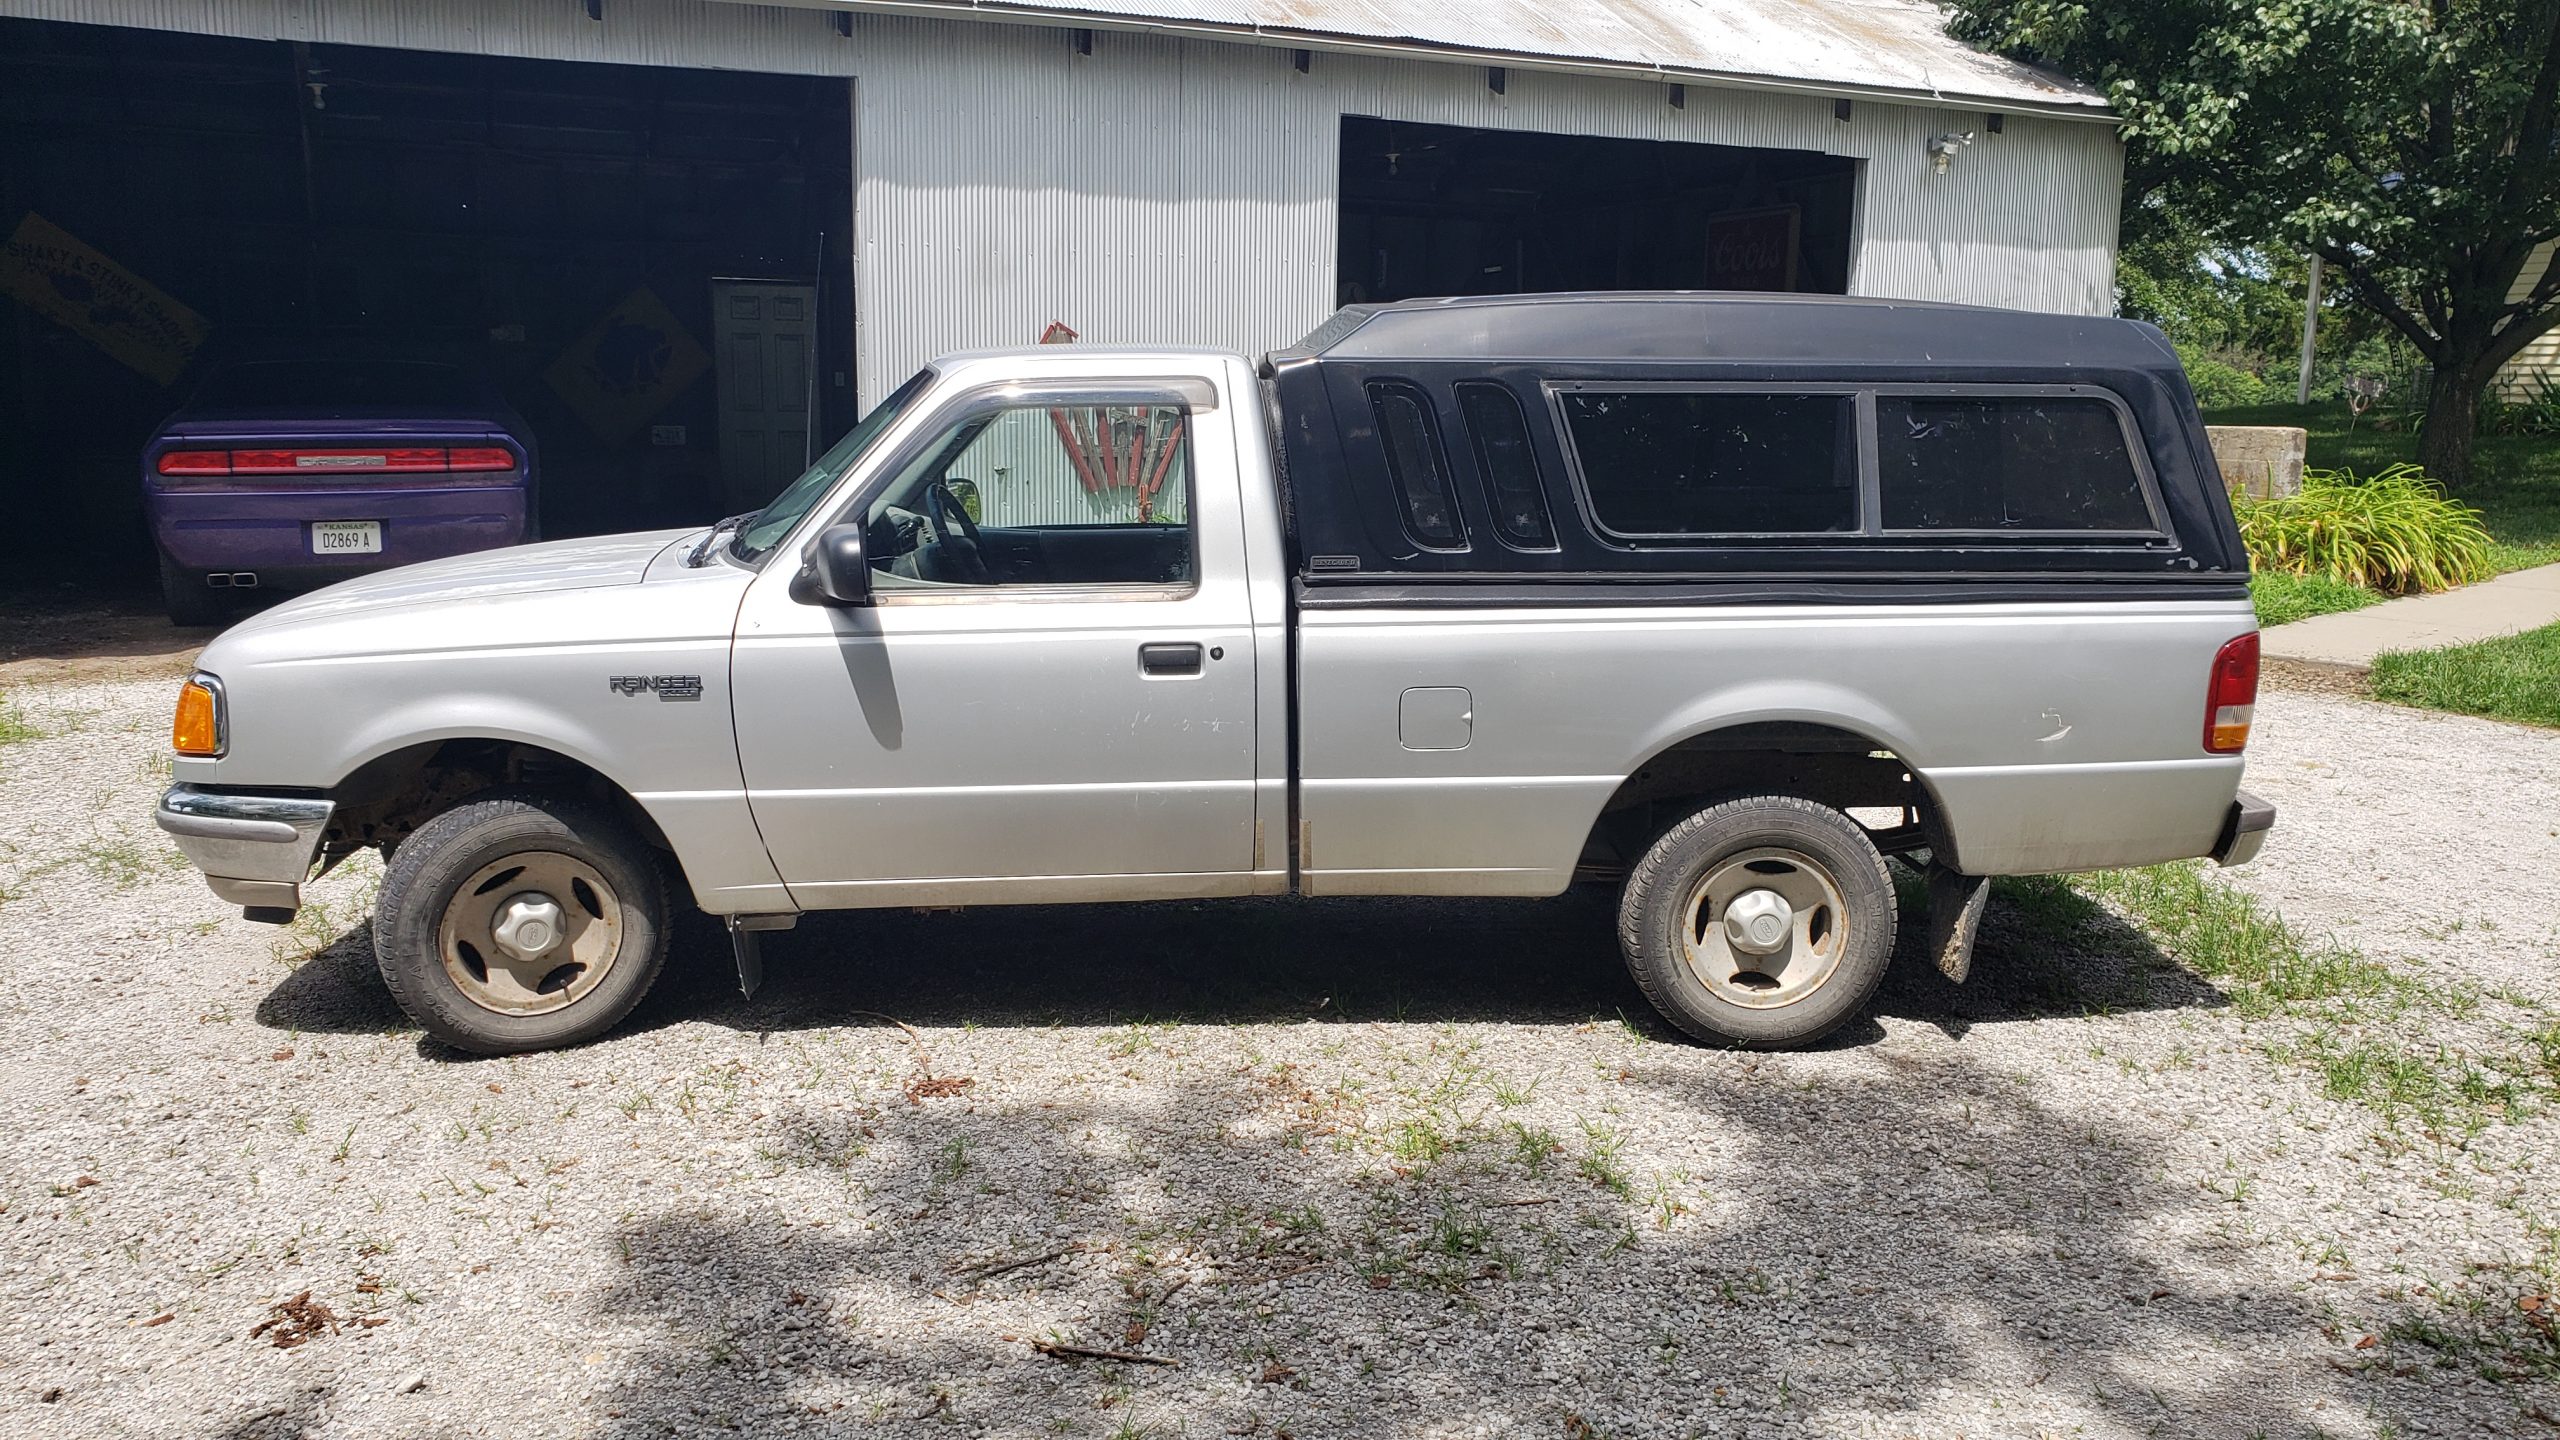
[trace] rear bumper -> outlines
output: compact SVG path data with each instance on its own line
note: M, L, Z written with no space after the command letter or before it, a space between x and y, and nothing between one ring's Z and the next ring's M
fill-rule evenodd
M2226 867L2244 864L2256 857L2275 821L2276 806L2244 790L2239 792L2230 809L2211 855L2218 864Z
M291 910L299 907L299 890L315 859L335 802L313 797L221 793L183 784L171 787L160 800L155 817L223 900L246 907Z
M146 495L146 508L157 543L181 570L192 572L258 572L262 586L304 579L322 582L360 573L522 543L527 539L527 488L519 482L468 486L344 488L154 490ZM314 554L311 542L312 522L370 520L382 523L383 550L373 554Z

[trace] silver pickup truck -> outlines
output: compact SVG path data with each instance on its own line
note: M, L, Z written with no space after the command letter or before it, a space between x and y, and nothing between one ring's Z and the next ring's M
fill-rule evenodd
M175 776L157 815L221 895L258 921L290 919L311 871L372 847L388 859L372 933L385 982L430 1035L482 1053L565 1045L615 1025L660 971L677 887L729 926L745 987L761 975L756 938L813 909L1324 895L1554 896L1579 880L1620 884L1620 937L1631 972L1672 1024L1713 1042L1778 1047L1817 1039L1863 1006L1896 948L1895 856L1927 880L1925 955L1961 979L1990 877L2254 855L2274 814L2238 788L2258 672L2246 559L2179 363L2155 330L2125 321L1836 299L1660 295L1507 297L1352 308L1264 363L1205 350L1056 347L949 356L901 386L764 510L711 528L532 545L370 575L276 607L217 638L178 701Z

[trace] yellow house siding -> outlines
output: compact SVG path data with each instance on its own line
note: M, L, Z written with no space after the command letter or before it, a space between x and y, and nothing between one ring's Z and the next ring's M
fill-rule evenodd
M2528 393L2542 383L2560 385L2560 329L2555 329L2532 342L2500 371L2496 384L2499 394L2512 398ZM2557 242L2548 242L2539 249L2523 268L2509 297L2510 301L2521 300L2541 277Z

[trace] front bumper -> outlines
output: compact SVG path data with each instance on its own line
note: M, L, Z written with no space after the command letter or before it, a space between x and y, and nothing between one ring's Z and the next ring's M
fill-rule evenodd
M203 874L218 897L247 909L291 912L300 905L300 887L314 863L335 802L321 798L220 792L182 784L170 787L158 803L155 819Z
M2244 790L2239 792L2230 809L2211 856L2221 867L2243 865L2256 857L2275 821L2276 806Z

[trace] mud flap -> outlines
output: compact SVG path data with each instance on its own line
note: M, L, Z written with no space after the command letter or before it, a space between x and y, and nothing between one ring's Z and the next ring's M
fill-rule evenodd
M1960 874L1932 861L1927 870L1929 905L1927 952L1932 964L1951 982L1962 984L1969 975L1976 934L1990 894L1991 877Z
M740 989L744 998L752 999L762 984L763 974L760 940L761 933L793 929L798 919L797 914L733 914L724 918L732 942Z

